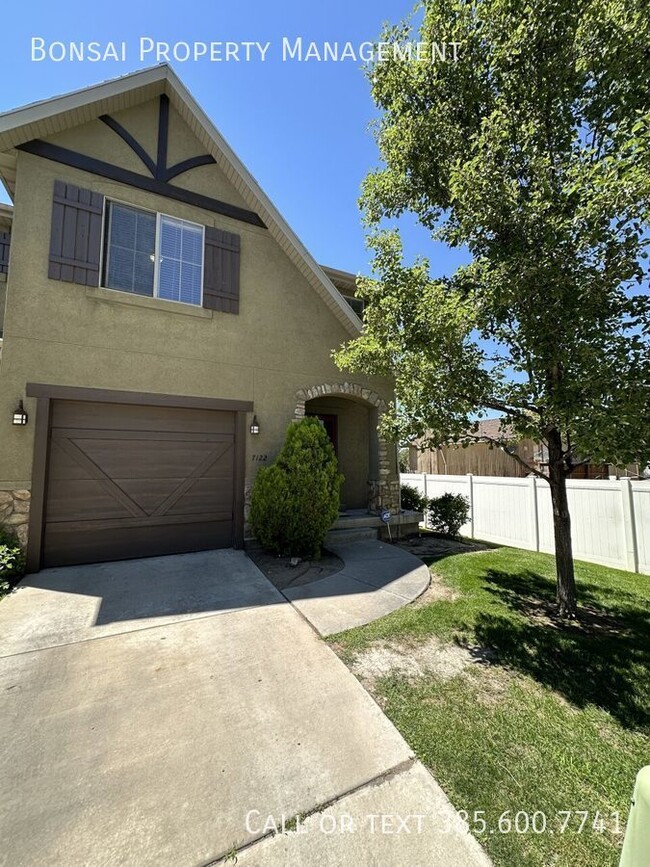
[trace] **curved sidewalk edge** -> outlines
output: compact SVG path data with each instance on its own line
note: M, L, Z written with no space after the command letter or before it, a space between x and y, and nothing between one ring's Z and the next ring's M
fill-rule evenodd
M401 549L379 541L367 540L332 546L327 548L342 559L345 565L341 571L317 581L283 591L285 595L322 636L327 636L369 623L394 611L411 602L423 593L429 585L430 575L428 568L420 559Z

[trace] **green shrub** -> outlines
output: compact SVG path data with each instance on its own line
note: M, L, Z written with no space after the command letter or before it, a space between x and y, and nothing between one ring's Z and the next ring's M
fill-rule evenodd
M404 483L401 487L401 508L410 511L424 512L426 508L427 502L425 496L421 494L417 488Z
M426 520L429 528L442 534L454 537L458 536L461 527L467 522L469 514L469 499L459 494L446 493L441 496L430 500L427 506Z
M326 534L339 515L340 489L343 479L338 470L338 465L333 446L321 422L315 418L308 417L289 426L284 444L274 464L259 470L252 490L250 520L257 539L263 547L274 553L308 557L318 557Z
M0 525L0 596L5 595L24 574L26 566L26 554L15 532L6 527Z
M287 517L288 489L288 476L281 468L275 465L260 468L255 480L252 493L250 513L250 521L259 543L266 549L275 553L281 553L289 549L288 521Z

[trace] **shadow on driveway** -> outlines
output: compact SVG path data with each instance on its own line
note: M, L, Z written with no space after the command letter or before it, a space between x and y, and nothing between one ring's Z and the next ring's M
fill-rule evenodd
M183 620L249 608L292 602L323 636L368 623L414 600L429 584L429 572L420 559L401 549L375 541L350 543L332 548L344 568L324 578L279 592L244 552L228 549L86 565L51 568L27 577L0 607L0 657Z
M275 605L286 602L243 552L228 549L145 559L47 569L26 578L0 606L0 656L64 644L191 618L260 606Z

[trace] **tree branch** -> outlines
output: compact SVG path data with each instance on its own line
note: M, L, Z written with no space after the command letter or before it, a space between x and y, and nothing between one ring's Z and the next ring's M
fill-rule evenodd
M541 415L541 409L536 405L522 402L521 409L498 401L492 400L488 401L486 400L481 402L485 407L497 411L505 412L518 417L527 418L526 411L536 413L537 415Z

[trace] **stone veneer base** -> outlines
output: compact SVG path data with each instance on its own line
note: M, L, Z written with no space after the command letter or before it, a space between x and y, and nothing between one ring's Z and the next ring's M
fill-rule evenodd
M31 495L30 490L0 490L0 524L4 525L16 533L22 545L27 544L29 514Z

